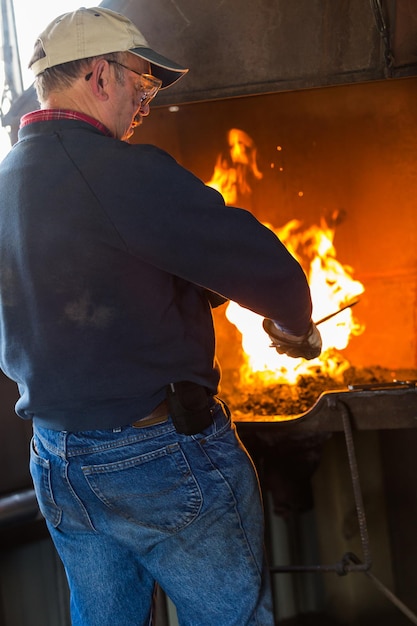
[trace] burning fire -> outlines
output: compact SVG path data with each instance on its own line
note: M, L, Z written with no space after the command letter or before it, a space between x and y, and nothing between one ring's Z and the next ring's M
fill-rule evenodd
M334 312L346 307L343 311L321 323L319 327L323 342L322 354L315 360L294 359L277 353L270 345L270 341L262 327L262 317L232 302L227 305L226 318L236 326L242 335L242 347L246 358L240 372L241 383L251 383L261 381L265 383L295 383L300 375L321 372L337 378L349 367L349 362L338 352L347 346L351 336L360 334L365 329L354 318L349 304L356 302L359 295L364 292L364 286L352 277L353 271L351 267L342 264L337 260L334 242L335 228L322 219L320 224L304 228L302 221L293 219L281 228L266 224L280 239L304 269L310 286L313 305L313 319L316 323ZM249 182L251 175L260 180L262 176L256 165L256 151L253 141L242 131L233 129L228 133L230 156L228 160L223 157L218 158L212 178L207 184L215 188L223 194L226 204L234 204L240 193L251 194Z
M226 204L233 206L237 204L239 197L250 195L252 191L249 180L251 176L258 180L262 179L263 175L259 170L257 164L257 150L251 137L243 131L238 129L233 128L228 131L227 138L229 153L228 155L219 155L216 164L212 178L207 184L217 190L222 194Z

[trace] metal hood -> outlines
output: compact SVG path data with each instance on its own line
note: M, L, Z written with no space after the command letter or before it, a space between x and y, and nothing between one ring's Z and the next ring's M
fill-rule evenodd
M244 0L152 0L104 0L100 5L126 14L139 28L152 46L163 54L190 68L189 75L173 88L159 94L156 103L165 104L180 103L244 95L300 89L412 75L417 74L417 6L409 0L353 0L337 2L333 0L259 0L255 3Z

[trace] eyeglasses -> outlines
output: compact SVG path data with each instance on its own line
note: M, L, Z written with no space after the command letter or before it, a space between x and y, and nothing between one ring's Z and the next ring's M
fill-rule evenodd
M141 81L138 87L142 94L140 102L140 106L146 106L155 97L162 85L162 80L155 77L150 74L139 72L117 61L109 59L104 59L110 64L116 64L133 73L140 77ZM92 73L92 71L84 77L86 81L90 80Z

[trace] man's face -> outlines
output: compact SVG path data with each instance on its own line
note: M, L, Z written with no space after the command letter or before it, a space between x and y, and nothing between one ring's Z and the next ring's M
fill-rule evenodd
M114 124L113 132L118 139L126 140L133 135L134 130L142 121L143 117L149 115L150 110L149 103L160 87L160 81L149 76L150 72L150 68L149 63L133 54L127 54L123 63L113 63L118 65L119 73L113 72L114 83L113 88ZM117 78L122 71L122 78Z

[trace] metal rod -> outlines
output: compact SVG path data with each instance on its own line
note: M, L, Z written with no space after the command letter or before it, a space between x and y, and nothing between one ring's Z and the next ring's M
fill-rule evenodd
M336 311L320 319L319 321L315 322L316 326L328 320L337 315L348 308L350 308L357 304L360 300L356 300L345 305Z
M362 493L360 485L358 467L357 463L349 412L348 408L342 401L338 400L336 404L340 407L343 423L346 446L348 457L355 503L360 533L361 543L364 556L364 564L366 572L370 568L372 564L370 552L368 531Z
M375 585L386 597L393 604L414 624L417 625L417 615L413 612L396 596L380 581L370 572L365 572L365 573Z
M340 575L345 575L350 572L362 572L371 580L381 593L408 618L411 622L417 626L417 615L412 611L376 577L369 571L372 564L370 552L368 531L360 483L349 410L344 403L338 400L335 405L341 410L346 446L348 457L355 503L362 547L364 558L364 563L354 553L346 553L340 561L332 565L315 565L307 566L299 565L276 566L270 568L271 573L287 573L304 572L323 573L334 572Z
M354 559L350 553L345 554L340 561L334 564L326 565L298 565L276 566L270 568L271 573L310 572L325 573L334 572L341 576L351 572L367 572L372 565L370 552L368 531L361 489L360 485L358 468L348 407L342 401L337 400L333 408L339 408L342 419L351 478L362 548L364 556L364 562L361 562L356 556Z
M367 576L374 584L386 597L390 601L409 619L412 623L417 624L417 615L413 612L369 570L364 572ZM345 556L354 563L358 564L362 561L353 553L350 553Z

